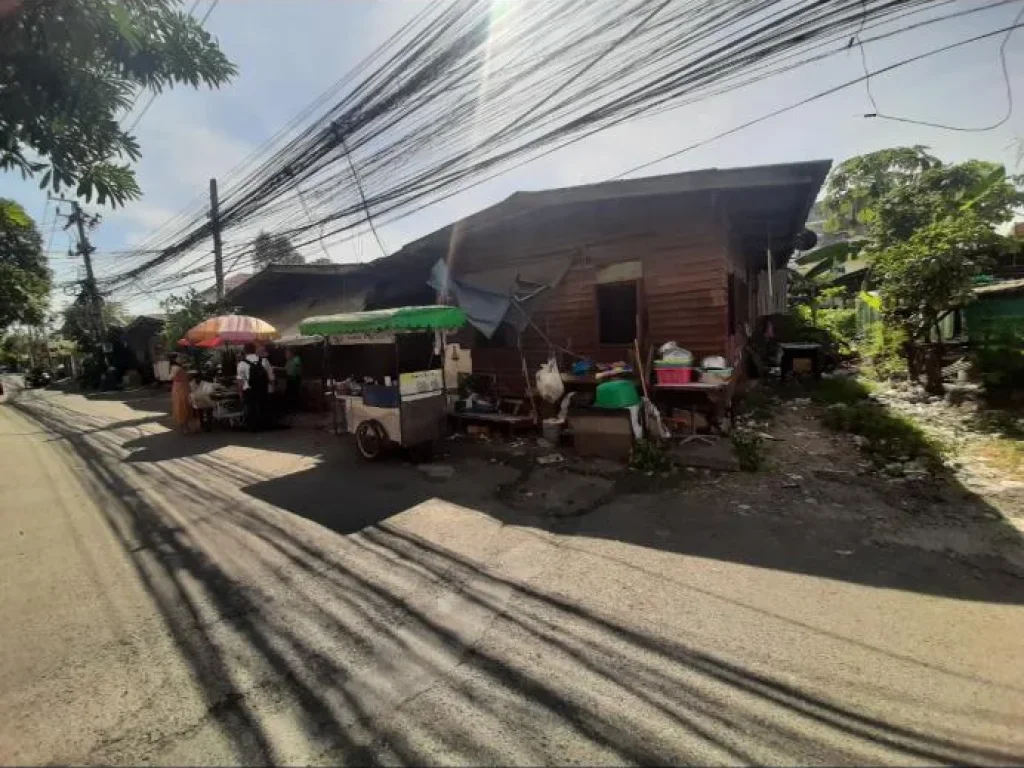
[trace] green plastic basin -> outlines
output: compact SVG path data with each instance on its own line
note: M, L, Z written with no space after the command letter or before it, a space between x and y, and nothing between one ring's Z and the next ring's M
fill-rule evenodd
M628 380L614 380L599 384L596 389L596 393L594 405L601 408L616 409L631 407L640 403L640 398L634 383Z

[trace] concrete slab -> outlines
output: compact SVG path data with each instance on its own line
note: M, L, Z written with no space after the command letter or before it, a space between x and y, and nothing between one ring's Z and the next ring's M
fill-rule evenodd
M718 438L709 444L703 441L693 441L683 444L676 444L671 450L672 459L679 465L725 471L740 471L739 462L729 440L725 438Z

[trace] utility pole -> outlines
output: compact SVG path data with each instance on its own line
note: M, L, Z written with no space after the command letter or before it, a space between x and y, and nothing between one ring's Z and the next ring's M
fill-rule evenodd
M95 249L89 241L86 231L86 218L82 209L77 201L71 201L72 213L69 217L69 223L76 224L78 235L78 252L83 258L86 270L85 292L96 328L100 335L100 344L104 344L106 329L105 319L103 315L100 295L96 284L91 257Z
M45 325L41 324L38 328L38 333L40 334L43 345L43 350L46 361L46 369L52 372L53 368L52 358L49 346L49 337Z
M224 296L224 282L221 233L217 182L216 178L211 178L209 182L211 228L212 228L214 252L214 265L217 302L223 301Z
M96 350L105 371L106 365L106 324L102 306L102 300L97 286L91 257L95 249L88 239L87 226L94 226L99 217L87 218L79 203L61 198L53 198L58 201L70 204L72 208L71 214L67 215L68 223L65 229L73 224L77 227L78 241L76 252L83 258L86 272L82 295L85 300L91 333L96 337Z

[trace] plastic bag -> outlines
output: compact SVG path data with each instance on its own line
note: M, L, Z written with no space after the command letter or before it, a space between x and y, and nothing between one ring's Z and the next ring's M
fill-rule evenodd
M670 439L671 433L665 425L662 419L661 414L657 407L646 396L642 401L645 419L647 434L662 439Z
M555 358L551 357L547 362L542 364L536 374L537 391L543 399L551 403L557 403L564 393L565 389Z
M662 360L674 362L687 365L691 364L693 360L693 356L691 352L683 348L679 347L677 343L673 341L668 341L659 348L659 353Z
M561 403L558 418L561 422L565 423L567 419L567 414L573 398L576 392L569 392L564 398Z

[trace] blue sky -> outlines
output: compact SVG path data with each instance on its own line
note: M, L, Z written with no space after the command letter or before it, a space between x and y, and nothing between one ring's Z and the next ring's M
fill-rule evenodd
M101 252L133 247L206 193L209 177L224 175L423 6L419 0L221 0L205 24L241 72L233 83L217 91L172 90L156 99L136 130L144 156L136 167L145 198L118 211L102 211L104 223L93 233L101 272L116 269L118 256ZM539 189L598 181L862 74L860 53L855 49L815 65L714 99L616 127L379 230L389 250L464 215L491 204L520 189ZM975 157L999 161L1024 173L1016 139L1024 136L1024 30L1017 31L1007 49L1008 65L1019 106L1008 124L987 133L959 132L863 118L871 109L864 87L854 87L643 171L648 175L715 166L723 167L822 158L840 159L887 146L924 143L947 162ZM882 113L960 126L987 125L1004 115L1007 100L998 55L999 38L990 38L875 78L871 84ZM1010 23L1022 6L1015 2L983 13L930 27L868 46L865 51L870 69ZM81 263L60 254L69 244L67 233L52 228L54 208L35 184L5 173L0 176L0 195L21 201L38 222L55 255L51 260L59 281L74 279ZM370 259L379 253L375 244L366 237L330 247L330 258L340 262ZM131 310L154 310L155 296L134 298ZM197 15L206 11L208 0L200 0ZM952 6L966 7L976 0L961 0Z

